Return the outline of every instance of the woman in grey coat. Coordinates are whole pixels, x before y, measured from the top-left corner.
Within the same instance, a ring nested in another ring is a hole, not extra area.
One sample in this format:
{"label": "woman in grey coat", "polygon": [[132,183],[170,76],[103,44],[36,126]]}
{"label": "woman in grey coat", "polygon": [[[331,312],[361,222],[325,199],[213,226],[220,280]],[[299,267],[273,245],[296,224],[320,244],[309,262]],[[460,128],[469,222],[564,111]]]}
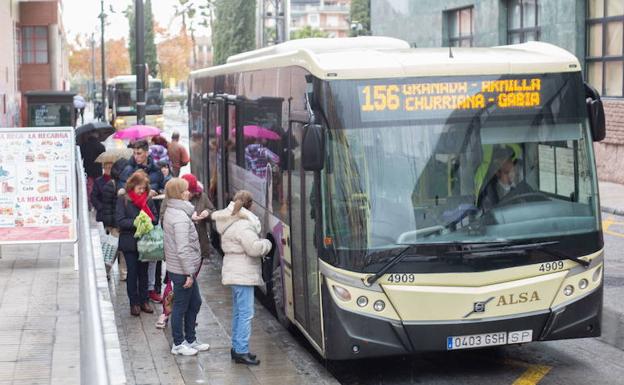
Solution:
{"label": "woman in grey coat", "polygon": [[174,178],[167,183],[165,188],[166,204],[162,211],[163,218],[164,248],[168,275],[173,284],[174,293],[173,306],[171,317],[171,326],[173,339],[172,354],[195,355],[199,351],[207,351],[210,345],[197,341],[195,330],[196,318],[202,303],[198,285],[194,278],[201,265],[201,256],[198,236],[193,220],[196,216],[193,205],[188,201],[190,195],[187,182],[179,178]]}

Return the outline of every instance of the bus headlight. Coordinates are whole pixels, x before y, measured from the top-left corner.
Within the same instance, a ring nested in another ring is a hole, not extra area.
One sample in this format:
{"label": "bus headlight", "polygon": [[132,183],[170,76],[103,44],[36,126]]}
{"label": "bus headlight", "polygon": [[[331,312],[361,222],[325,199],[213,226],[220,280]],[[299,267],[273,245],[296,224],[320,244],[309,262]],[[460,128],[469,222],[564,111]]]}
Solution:
{"label": "bus headlight", "polygon": [[569,296],[571,296],[574,292],[574,287],[571,285],[566,285],[563,291],[564,295]]}
{"label": "bus headlight", "polygon": [[578,285],[581,290],[587,288],[589,283],[587,279],[581,279],[578,284]]}
{"label": "bus headlight", "polygon": [[115,121],[115,125],[121,125],[125,124],[125,120],[122,118],[116,118]]}
{"label": "bus headlight", "polygon": [[367,306],[368,302],[368,298],[365,296],[361,296],[357,298],[356,302],[359,307],[363,307]]}
{"label": "bus headlight", "polygon": [[159,117],[156,119],[156,123],[162,123],[164,122],[164,118],[163,117]]}
{"label": "bus headlight", "polygon": [[373,307],[375,311],[380,312],[384,310],[385,308],[385,302],[382,300],[378,300],[374,302]]}
{"label": "bus headlight", "polygon": [[351,296],[350,292],[346,289],[340,286],[336,285],[332,286],[334,292],[339,299],[346,302],[351,300]]}

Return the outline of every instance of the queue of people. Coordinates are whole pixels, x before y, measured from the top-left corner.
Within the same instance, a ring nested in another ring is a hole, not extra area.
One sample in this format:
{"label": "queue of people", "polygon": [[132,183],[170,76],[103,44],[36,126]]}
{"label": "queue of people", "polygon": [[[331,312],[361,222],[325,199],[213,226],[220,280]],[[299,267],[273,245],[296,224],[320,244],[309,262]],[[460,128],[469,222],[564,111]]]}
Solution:
{"label": "queue of people", "polygon": [[[222,284],[231,287],[233,304],[231,357],[237,364],[258,365],[261,361],[250,351],[249,344],[254,307],[254,286],[263,284],[261,272],[261,258],[271,250],[271,241],[260,238],[260,221],[250,210],[252,203],[251,192],[239,191],[226,209],[217,211],[195,176],[191,174],[176,176],[184,162],[184,154],[178,154],[181,161],[176,165],[161,158],[156,162],[150,153],[148,141],[140,140],[130,144],[134,154],[129,160],[123,159],[102,165],[102,175],[94,179],[91,197],[98,221],[103,222],[106,232],[119,238],[118,256],[120,280],[125,281],[131,316],[155,313],[150,302],[162,303],[163,309],[155,327],[164,329],[170,323],[173,342],[171,353],[175,355],[193,355],[210,349],[210,344],[198,341],[195,329],[202,302],[197,279],[203,260],[212,254],[209,236],[209,222],[214,221],[217,231],[221,234],[224,256],[222,272]],[[143,262],[139,257],[136,220],[139,216],[147,217],[152,226],[162,226],[164,262]],[[161,296],[161,265],[165,267],[164,292]],[[164,148],[164,142],[155,144]],[[163,155],[162,148],[157,149]]]}

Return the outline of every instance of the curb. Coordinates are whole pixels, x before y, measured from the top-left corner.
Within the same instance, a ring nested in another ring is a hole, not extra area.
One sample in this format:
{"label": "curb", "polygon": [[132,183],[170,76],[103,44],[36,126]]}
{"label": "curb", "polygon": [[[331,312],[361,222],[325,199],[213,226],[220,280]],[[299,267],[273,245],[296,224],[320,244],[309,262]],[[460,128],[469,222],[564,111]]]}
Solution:
{"label": "curb", "polygon": [[598,339],[603,342],[621,350],[624,350],[624,314],[603,306],[602,331],[602,335]]}
{"label": "curb", "polygon": [[601,204],[601,211],[603,212],[621,216],[624,216],[624,209],[608,207],[609,206],[602,206]]}

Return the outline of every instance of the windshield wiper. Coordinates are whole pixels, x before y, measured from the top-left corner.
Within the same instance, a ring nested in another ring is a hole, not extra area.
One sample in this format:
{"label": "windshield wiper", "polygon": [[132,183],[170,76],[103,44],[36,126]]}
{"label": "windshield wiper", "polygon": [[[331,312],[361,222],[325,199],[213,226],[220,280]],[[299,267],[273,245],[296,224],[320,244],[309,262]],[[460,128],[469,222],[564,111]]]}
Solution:
{"label": "windshield wiper", "polygon": [[524,254],[530,250],[535,250],[542,251],[553,257],[561,259],[567,259],[575,262],[585,267],[589,266],[591,262],[572,256],[566,255],[547,247],[560,243],[559,241],[549,241],[547,242],[541,242],[521,244],[512,244],[501,247],[487,247],[448,251],[448,254],[464,256],[483,257],[493,257],[503,255],[515,254],[519,255]]}
{"label": "windshield wiper", "polygon": [[402,260],[405,256],[409,255],[406,252],[416,245],[414,244],[410,244],[385,264],[382,267],[378,272],[373,275],[367,277],[363,280],[366,286],[371,286],[392,267]]}
{"label": "windshield wiper", "polygon": [[429,246],[454,246],[477,245],[484,245],[497,246],[508,245],[509,241],[493,241],[473,243],[459,242],[436,242],[430,243],[408,244],[396,244],[399,246],[407,246],[385,264],[382,267],[378,272],[365,278],[364,281],[365,285],[370,286],[373,284],[391,268],[408,256],[413,257],[431,258],[436,256],[418,255],[407,253],[411,248],[418,246],[418,247]]}

